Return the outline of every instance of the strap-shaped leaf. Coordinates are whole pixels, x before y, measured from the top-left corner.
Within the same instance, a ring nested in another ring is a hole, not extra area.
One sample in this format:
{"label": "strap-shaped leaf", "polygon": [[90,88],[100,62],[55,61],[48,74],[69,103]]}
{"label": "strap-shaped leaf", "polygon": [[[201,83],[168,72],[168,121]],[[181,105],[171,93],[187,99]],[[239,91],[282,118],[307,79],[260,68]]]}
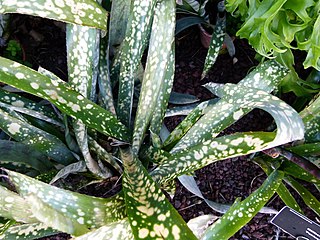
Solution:
{"label": "strap-shaped leaf", "polygon": [[35,149],[35,148],[22,143],[14,142],[15,141],[0,140],[0,164],[7,163],[12,163],[16,166],[20,164],[37,170],[40,172],[44,172],[48,171],[53,168],[53,165],[45,154]]}
{"label": "strap-shaped leaf", "polygon": [[[175,0],[169,0],[167,1],[163,1],[157,4],[154,10],[152,29],[149,45],[149,49],[147,62],[141,90],[134,128],[133,139],[133,152],[137,153],[144,138],[145,132],[150,121],[155,108],[158,104],[162,105],[164,99],[158,99],[162,87],[166,89],[169,82],[172,83],[172,78],[166,78],[166,74],[168,65],[171,55],[171,47],[174,40],[175,14]],[[173,77],[173,72],[171,74]]]}
{"label": "strap-shaped leaf", "polygon": [[236,203],[230,208],[226,214],[225,214],[211,226],[205,232],[201,239],[206,240],[213,239],[226,240],[233,236],[237,231],[250,221],[267,202],[273,195],[281,182],[284,175],[281,171],[274,171],[265,181],[262,186],[255,191],[248,197],[240,203]]}
{"label": "strap-shaped leaf", "polygon": [[[100,33],[95,29],[82,26],[68,24],[66,33],[67,43],[68,71],[68,77],[70,86],[79,93],[89,99],[92,99],[92,92],[95,91],[96,79],[97,76],[94,74],[97,69],[97,64],[96,59],[99,59],[99,48],[96,47],[99,43]],[[98,163],[94,160],[89,151],[87,132],[86,127],[81,120],[74,120],[73,125],[76,138],[87,166],[90,171],[100,177],[106,178],[108,175],[104,170],[99,167]]]}
{"label": "strap-shaped leaf", "polygon": [[175,63],[175,51],[174,44],[172,44],[172,49],[167,63],[166,70],[162,87],[161,86],[160,92],[158,98],[158,103],[155,108],[153,114],[150,125],[150,131],[157,135],[160,135],[163,124],[163,121],[169,100],[171,95],[170,94],[173,84],[174,79]]}
{"label": "strap-shaped leaf", "polygon": [[318,94],[308,107],[305,108],[300,114],[304,122],[306,130],[305,136],[305,140],[309,143],[318,142],[320,142],[320,132],[319,134],[320,126],[320,95]]}
{"label": "strap-shaped leaf", "polygon": [[[29,198],[30,202],[34,201],[38,202],[33,207],[36,212],[36,216],[42,219],[47,219],[45,224],[57,228],[60,224],[48,215],[57,214],[57,216],[64,216],[66,222],[72,225],[72,223],[79,224],[85,228],[96,228],[112,222],[114,222],[122,219],[126,217],[123,198],[119,195],[117,195],[111,198],[99,198],[85,195],[61,189],[36,180],[27,176],[12,171],[6,170],[10,180],[17,188],[19,194],[24,198]],[[38,209],[37,204],[43,204],[43,208]]]}
{"label": "strap-shaped leaf", "polygon": [[6,91],[1,88],[0,89],[0,100],[1,102],[9,104],[15,107],[17,107],[29,109],[37,112],[40,114],[42,114],[54,119],[54,120],[58,120],[57,119],[56,115],[53,110],[48,107],[45,106],[28,99],[17,94]]}
{"label": "strap-shaped leaf", "polygon": [[287,184],[288,184],[300,195],[306,205],[312,209],[319,217],[320,215],[320,202],[318,198],[316,197],[307,189],[298,182],[291,177],[289,176],[288,176],[284,179]]}
{"label": "strap-shaped leaf", "polygon": [[127,142],[131,138],[126,127],[121,124],[112,114],[82,96],[82,95],[71,89],[69,85],[61,80],[53,80],[31,69],[13,61],[0,57],[0,77],[1,81],[17,88],[48,100],[57,106],[62,111],[74,118],[82,120],[87,125],[105,134]]}
{"label": "strap-shaped leaf", "polygon": [[[296,200],[292,195],[284,183],[281,183],[278,188],[277,191],[277,193],[284,203],[291,208],[302,214],[303,214],[303,212],[298,204]],[[275,164],[275,159],[272,159],[272,162],[266,161],[266,159],[270,159],[270,157],[257,157],[252,160],[256,163],[261,167],[266,174],[270,175],[273,171],[274,168],[271,166]]]}
{"label": "strap-shaped leaf", "polygon": [[37,16],[75,24],[99,28],[103,30],[107,30],[107,25],[108,13],[99,5],[95,1],[89,0],[61,0],[57,1],[39,0],[35,0],[24,2],[20,2],[9,0],[2,0],[0,7],[0,13],[17,13]]}
{"label": "strap-shaped leaf", "polygon": [[[248,89],[238,85],[230,84],[222,85],[211,83],[210,88],[215,94],[222,98],[219,102],[212,106],[210,112],[204,115],[188,133],[177,145],[173,150],[182,149],[188,146],[208,140],[213,137],[214,137],[226,126],[238,120],[249,109],[258,108],[270,113],[275,120],[278,128],[277,135],[275,142],[276,145],[270,146],[271,147],[279,145],[296,140],[303,139],[304,127],[302,120],[296,111],[287,104],[278,98],[258,89]],[[282,137],[278,134],[282,132]],[[207,127],[213,127],[213,129]]]}
{"label": "strap-shaped leaf", "polygon": [[6,112],[0,109],[0,128],[4,131],[10,136],[17,141],[33,147],[37,150],[42,152],[59,163],[66,164],[73,162],[74,158],[72,154],[68,148],[56,137],[44,131],[33,126],[28,123],[17,118],[13,117]]}
{"label": "strap-shaped leaf", "polygon": [[31,223],[33,224],[28,224],[16,225],[9,227],[4,233],[0,234],[0,239],[3,240],[13,240],[11,239],[20,240],[30,240],[37,239],[45,237],[48,237],[58,233],[57,231],[50,228],[44,224],[42,223]]}
{"label": "strap-shaped leaf", "polygon": [[119,88],[117,109],[117,113],[121,122],[128,126],[131,124],[131,116],[134,87],[134,76],[139,67],[141,58],[146,45],[148,35],[151,27],[152,19],[154,12],[154,7],[156,3],[156,0],[133,0],[131,14],[128,21],[128,27],[121,51],[120,56],[120,65]]}
{"label": "strap-shaped leaf", "polygon": [[215,63],[223,44],[224,38],[225,38],[226,18],[224,17],[220,18],[218,14],[217,18],[216,25],[215,25],[207,55],[205,61],[204,67],[201,78],[203,79],[214,64]]}
{"label": "strap-shaped leaf", "polygon": [[12,219],[18,222],[29,223],[34,223],[39,221],[33,216],[32,216],[30,209],[28,209],[28,205],[27,201],[17,194],[0,185],[0,216],[5,218]]}
{"label": "strap-shaped leaf", "polygon": [[112,4],[110,16],[110,24],[109,37],[109,41],[110,47],[115,47],[121,44],[123,40],[125,37],[126,30],[128,23],[128,19],[130,15],[131,2],[133,2],[130,0],[125,0],[121,1],[116,1],[112,2]]}
{"label": "strap-shaped leaf", "polygon": [[108,239],[117,240],[134,240],[134,239],[128,219],[124,219],[117,222],[113,223],[103,226],[84,235],[74,238],[72,239],[75,240],[87,240],[91,239],[98,240],[104,240]]}
{"label": "strap-shaped leaf", "polygon": [[[231,90],[230,95],[232,96],[227,96],[206,110],[208,111],[190,130],[172,150],[172,152],[176,152],[184,148],[183,145],[190,146],[200,142],[205,139],[209,139],[216,136],[224,129],[252,110],[252,108],[243,101],[248,97],[249,97],[248,101],[257,103],[261,99],[248,95],[245,98],[248,89],[253,91],[252,87],[258,89],[268,92],[273,91],[280,81],[287,73],[287,69],[273,61],[268,61],[260,65],[238,84],[239,88],[238,90]],[[210,84],[205,86],[211,90],[212,90]],[[237,95],[234,95],[235,91],[237,91]],[[263,96],[262,100],[266,101]]]}
{"label": "strap-shaped leaf", "polygon": [[192,232],[179,214],[169,202],[158,186],[148,174],[146,170],[138,159],[134,158],[133,153],[128,149],[124,149],[121,154],[125,169],[123,177],[123,189],[125,194],[125,198],[128,216],[132,231],[136,239],[153,239],[157,238],[164,239],[196,239]]}

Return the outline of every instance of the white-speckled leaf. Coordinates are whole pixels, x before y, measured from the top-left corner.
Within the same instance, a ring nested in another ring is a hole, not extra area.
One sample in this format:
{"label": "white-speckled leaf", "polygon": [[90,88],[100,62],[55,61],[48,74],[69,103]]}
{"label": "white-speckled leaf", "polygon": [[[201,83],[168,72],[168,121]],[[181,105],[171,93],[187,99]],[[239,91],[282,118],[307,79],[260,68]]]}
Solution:
{"label": "white-speckled leaf", "polygon": [[113,1],[112,4],[110,15],[110,24],[109,37],[109,41],[110,47],[115,47],[121,44],[125,36],[127,26],[129,17],[130,16],[131,0],[123,0],[121,1]]}
{"label": "white-speckled leaf", "polygon": [[273,195],[281,182],[284,175],[281,171],[274,171],[265,181],[259,188],[248,197],[240,203],[236,203],[230,208],[226,214],[225,214],[211,226],[208,228],[201,239],[206,240],[213,239],[226,240],[233,236],[234,234],[250,221],[267,202]]}
{"label": "white-speckled leaf", "polygon": [[[120,220],[126,217],[124,202],[123,198],[119,195],[109,198],[99,198],[85,195],[58,188],[36,180],[27,176],[12,171],[6,170],[7,173],[11,182],[15,185],[20,196],[31,199],[40,204],[44,204],[44,209],[33,209],[37,211],[37,217],[42,219],[49,218],[45,223],[49,226],[55,227],[56,225],[55,219],[51,219],[50,216],[46,216],[46,211],[52,215],[56,212],[57,216],[63,216],[71,223],[77,223],[86,228],[95,228],[100,227],[106,224]],[[32,207],[37,208],[37,203]]]}
{"label": "white-speckled leaf", "polygon": [[141,58],[146,46],[147,40],[151,27],[152,19],[154,12],[154,7],[156,3],[156,0],[133,0],[131,14],[128,21],[128,25],[125,39],[124,40],[120,55],[120,68],[119,85],[117,109],[117,113],[120,120],[127,126],[131,126],[131,116],[133,100],[134,82],[135,74],[139,68]]}
{"label": "white-speckled leaf", "polygon": [[[93,92],[95,92],[95,87],[97,78],[96,74],[99,56],[99,44],[100,34],[97,29],[76,25],[68,24],[66,32],[67,45],[68,77],[70,86],[79,93],[89,99],[93,100]],[[104,178],[108,177],[107,172],[100,168],[97,162],[90,153],[88,143],[87,131],[86,127],[81,120],[73,120],[73,127],[76,139],[85,161],[88,168],[91,172],[100,177]]]}
{"label": "white-speckled leaf", "polygon": [[121,156],[124,163],[123,190],[124,191],[128,217],[135,239],[153,239],[157,238],[164,239],[197,239],[193,234],[177,211],[170,203],[156,183],[151,178],[139,160],[133,156],[131,150],[126,149],[121,152]]}
{"label": "white-speckled leaf", "polygon": [[11,137],[17,141],[33,147],[37,150],[42,152],[57,162],[63,164],[69,164],[75,160],[71,152],[65,145],[62,141],[55,136],[48,133],[40,129],[33,126],[27,122],[14,117],[10,114],[0,109],[0,128],[5,132]]}
{"label": "white-speckled leaf", "polygon": [[89,100],[85,98],[80,94],[75,91],[66,83],[60,79],[54,80],[47,77],[25,66],[7,59],[0,57],[0,75],[1,81],[5,83],[25,91],[42,98],[46,99],[54,104],[62,111],[74,118],[82,120],[84,124],[93,128],[105,134],[124,141],[128,141],[130,138],[129,132],[126,127],[121,124],[111,113],[105,110]]}
{"label": "white-speckled leaf", "polygon": [[[157,3],[154,12],[151,35],[149,45],[149,49],[145,72],[142,84],[137,112],[135,121],[133,137],[133,152],[137,153],[144,138],[145,133],[155,108],[158,104],[161,105],[164,100],[162,95],[160,94],[161,88],[165,88],[168,83],[164,81],[171,82],[171,78],[166,78],[166,73],[169,61],[168,61],[171,55],[172,44],[174,40],[175,16],[175,0],[168,0]],[[159,95],[163,98],[159,100]]]}
{"label": "white-speckled leaf", "polygon": [[[261,108],[266,111],[274,111],[272,107],[270,110],[267,109],[271,104],[275,105],[278,112],[275,116],[282,115],[286,112],[281,111],[287,109],[294,112],[292,108],[277,98],[264,92],[249,86],[248,85],[263,87],[261,90],[271,91],[277,84],[287,73],[286,69],[282,67],[278,64],[272,61],[260,66],[258,72],[251,73],[250,76],[236,85],[226,84],[226,89],[228,93],[222,96],[225,93],[223,85],[219,85],[212,83],[206,84],[206,87],[215,94],[223,98],[212,106],[208,111],[190,130],[173,149],[172,152],[176,152],[182,149],[186,146],[190,146],[212,138],[216,136],[224,129],[241,118],[244,115],[254,108]],[[251,82],[260,81],[264,81],[264,83],[256,84]],[[291,116],[286,117],[291,119]],[[258,93],[264,93],[261,95]],[[230,88],[229,86],[234,86]]]}
{"label": "white-speckled leaf", "polygon": [[0,239],[3,240],[14,240],[12,239],[19,240],[32,240],[50,236],[58,233],[58,231],[54,230],[51,228],[42,223],[31,223],[33,224],[28,224],[16,225],[9,227],[4,233],[0,234]]}
{"label": "white-speckled leaf", "polygon": [[108,13],[100,6],[94,1],[90,0],[46,0],[31,0],[23,2],[16,0],[2,0],[0,7],[0,14],[5,13],[16,13],[37,16],[75,24],[93,27],[102,29],[106,31],[107,27]]}
{"label": "white-speckled leaf", "polygon": [[314,196],[311,192],[298,182],[296,180],[289,176],[285,177],[285,182],[295,190],[301,197],[306,205],[312,209],[319,217],[320,215],[320,202],[318,197]]}
{"label": "white-speckled leaf", "polygon": [[[27,223],[34,223],[39,221],[32,215],[32,214],[30,210],[27,206],[28,206],[28,202],[16,193],[11,191],[4,187],[0,185],[0,216],[5,218],[12,219],[18,222]],[[0,238],[1,240],[1,236],[0,234]]]}
{"label": "white-speckled leaf", "polygon": [[116,240],[134,240],[134,236],[133,236],[129,222],[126,218],[117,222],[113,223],[103,226],[84,235],[74,238],[71,239],[74,240],[91,240],[89,239],[96,240],[105,240],[109,239]]}
{"label": "white-speckled leaf", "polygon": [[306,142],[310,142],[311,143],[316,142],[320,142],[320,95],[318,94],[314,99],[311,104],[302,111],[300,112],[300,116],[301,116],[305,125],[305,130],[306,130],[305,134],[305,138]]}
{"label": "white-speckled leaf", "polygon": [[214,27],[214,31],[213,31],[208,51],[205,61],[204,68],[202,73],[201,78],[202,79],[206,76],[208,72],[214,64],[215,63],[223,44],[224,39],[225,35],[226,21],[225,17],[221,18],[218,15],[217,18],[216,24]]}
{"label": "white-speckled leaf", "polygon": [[0,140],[0,164],[12,163],[15,170],[20,168],[19,166],[36,169],[39,172],[45,172],[50,170],[53,168],[53,164],[49,161],[48,156],[44,153],[37,150],[33,147],[25,144],[13,141],[7,140]]}
{"label": "white-speckled leaf", "polygon": [[153,114],[150,125],[150,131],[154,133],[156,135],[161,135],[161,130],[163,127],[163,121],[170,97],[171,90],[173,85],[174,78],[175,64],[175,51],[174,44],[172,44],[172,48],[167,64],[166,72],[164,78],[163,85],[160,90],[160,92],[158,98],[158,103],[155,108]]}

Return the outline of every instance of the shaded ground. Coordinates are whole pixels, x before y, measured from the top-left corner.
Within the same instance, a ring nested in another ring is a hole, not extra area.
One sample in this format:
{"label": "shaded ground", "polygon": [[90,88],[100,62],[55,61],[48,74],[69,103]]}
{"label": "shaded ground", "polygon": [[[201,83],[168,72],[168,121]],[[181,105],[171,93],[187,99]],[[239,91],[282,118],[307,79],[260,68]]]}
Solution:
{"label": "shaded ground", "polygon": [[[177,35],[176,46],[176,72],[174,90],[178,92],[192,94],[203,100],[212,97],[209,91],[200,86],[207,82],[226,83],[237,83],[247,74],[250,69],[258,63],[254,58],[255,53],[244,40],[235,40],[238,62],[234,64],[228,54],[221,54],[206,80],[200,81],[200,77],[206,53],[206,49],[201,46],[197,28],[192,28]],[[266,177],[260,168],[245,157],[239,157],[212,164],[200,170],[195,173],[197,182],[205,197],[216,202],[232,204],[238,196],[243,199],[260,186]],[[65,34],[62,26],[55,25],[52,21],[34,18],[18,17],[15,24],[16,30],[13,35],[15,39],[19,40],[23,47],[23,56],[35,69],[40,65],[56,74],[63,79],[67,77],[65,46]],[[216,214],[200,199],[194,196],[177,183],[177,191],[175,196],[172,200],[173,204],[186,221],[194,217],[205,214]],[[232,239],[275,239],[278,230],[268,222],[272,216],[258,214],[253,220],[236,234]],[[266,130],[272,122],[272,118],[267,113],[255,110],[235,124],[228,128],[224,133],[231,133],[239,131],[260,130]],[[119,188],[119,183],[115,186],[118,176],[101,184],[84,189],[84,193],[105,197],[111,193],[101,193],[101,189]],[[283,204],[279,197],[274,197],[267,206],[280,210]],[[182,118],[177,116],[166,120],[166,124],[172,129]],[[67,235],[61,235],[45,239],[67,239]],[[280,239],[294,239],[283,233],[280,233]],[[306,215],[314,219],[314,215],[310,211],[306,211]],[[302,201],[297,195],[297,200]]]}

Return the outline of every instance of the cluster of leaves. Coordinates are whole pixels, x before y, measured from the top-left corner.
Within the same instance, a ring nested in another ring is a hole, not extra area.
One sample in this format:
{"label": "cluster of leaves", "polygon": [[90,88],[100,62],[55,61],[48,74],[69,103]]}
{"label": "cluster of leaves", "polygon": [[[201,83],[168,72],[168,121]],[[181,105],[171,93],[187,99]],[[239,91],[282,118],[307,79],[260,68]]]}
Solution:
{"label": "cluster of leaves", "polygon": [[[191,225],[187,225],[165,196],[161,188],[172,192],[173,181],[179,177],[181,181],[198,169],[220,160],[262,151],[304,138],[305,132],[313,140],[291,151],[304,152],[307,146],[310,151],[310,161],[319,154],[318,136],[319,124],[319,98],[299,115],[292,107],[270,94],[288,73],[287,69],[274,61],[267,61],[261,64],[237,84],[207,84],[206,86],[217,98],[190,106],[186,117],[170,134],[163,123],[166,113],[177,114],[185,113],[185,107],[167,111],[174,77],[174,44],[176,5],[174,0],[158,1],[154,0],[112,1],[109,28],[107,22],[109,12],[93,0],[49,2],[45,0],[33,0],[25,4],[15,4],[10,0],[3,0],[0,9],[0,13],[23,13],[67,22],[66,33],[68,65],[68,82],[63,81],[49,71],[41,68],[37,71],[0,56],[0,81],[8,86],[0,89],[0,126],[2,130],[0,143],[2,174],[0,201],[0,239],[34,239],[60,232],[71,234],[76,239],[228,239],[260,211],[276,213],[275,210],[262,208],[276,191],[288,205],[296,209],[298,205],[292,204],[293,198],[282,181],[288,179],[301,178],[319,186],[317,175],[317,161],[301,170],[291,163],[285,165],[280,161],[255,160],[270,175],[261,186],[247,198],[228,207],[210,202],[214,210],[225,214],[204,232],[198,234]],[[71,173],[79,173],[87,169],[98,178],[107,178],[115,174],[122,174],[122,191],[109,198],[93,197],[55,187],[34,178],[44,179],[40,174],[59,171],[50,183]],[[247,132],[217,137],[221,132],[256,107],[269,112],[273,117],[277,127],[277,132]],[[304,198],[315,212],[319,215],[320,203],[311,193],[303,189]],[[222,43],[213,39],[214,46],[209,52],[205,69],[213,64]],[[147,48],[147,59],[145,67],[141,67],[141,58]],[[109,151],[102,147],[107,140],[112,143]],[[114,50],[116,56],[110,62],[110,49]],[[22,90],[23,94],[12,93],[12,88]],[[296,182],[297,192],[302,192],[300,183]],[[29,98],[29,93],[39,98]]]}

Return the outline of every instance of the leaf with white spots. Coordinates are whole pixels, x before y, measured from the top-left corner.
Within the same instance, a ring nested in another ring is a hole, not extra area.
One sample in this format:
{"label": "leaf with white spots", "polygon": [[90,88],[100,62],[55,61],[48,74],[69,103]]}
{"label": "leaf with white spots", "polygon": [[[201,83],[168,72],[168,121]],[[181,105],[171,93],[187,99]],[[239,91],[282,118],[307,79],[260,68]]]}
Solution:
{"label": "leaf with white spots", "polygon": [[106,135],[125,141],[129,141],[130,137],[128,129],[117,120],[112,114],[91,101],[85,98],[80,94],[75,91],[65,82],[59,79],[52,79],[29,68],[13,61],[0,57],[0,75],[1,81],[24,91],[45,99],[53,103],[63,112],[74,118],[82,120],[83,123],[92,128]]}
{"label": "leaf with white spots", "polygon": [[[176,152],[180,150],[182,146],[190,146],[212,138],[218,135],[223,130],[235,122],[256,107],[248,105],[250,104],[248,103],[260,105],[261,101],[267,102],[264,95],[260,97],[251,95],[250,94],[245,97],[248,91],[258,91],[258,89],[268,92],[270,92],[274,89],[287,73],[287,69],[280,65],[274,61],[267,61],[259,66],[241,81],[236,85],[234,85],[234,89],[230,89],[229,93],[215,104],[206,108],[206,114],[198,120],[190,130],[183,137],[179,142],[172,150],[172,152]],[[212,83],[205,86],[219,96],[219,92],[224,92],[223,87]]]}
{"label": "leaf with white spots", "polygon": [[267,202],[273,195],[281,182],[284,175],[281,171],[274,171],[265,181],[261,186],[248,197],[240,203],[235,203],[223,216],[207,229],[201,239],[206,240],[213,239],[226,240],[233,236],[234,234],[250,221]]}
{"label": "leaf with white spots", "polygon": [[0,165],[8,163],[12,163],[16,171],[20,167],[16,165],[21,165],[25,167],[33,168],[39,172],[45,172],[50,170],[53,168],[53,164],[49,161],[48,157],[44,153],[37,150],[33,147],[29,146],[25,144],[12,141],[4,140],[0,140]]}
{"label": "leaf with white spots", "polygon": [[123,0],[121,1],[116,1],[112,2],[111,10],[110,15],[110,27],[111,25],[109,32],[109,41],[110,47],[114,47],[120,45],[125,37],[126,30],[129,16],[130,16],[131,0]]}
{"label": "leaf with white spots", "polygon": [[296,180],[289,176],[288,176],[283,180],[290,186],[300,195],[306,205],[311,209],[319,216],[320,216],[320,203],[319,198],[318,198],[312,194],[312,193]]}
{"label": "leaf with white spots", "polygon": [[212,100],[203,102],[201,103],[188,114],[183,121],[181,121],[177,127],[172,131],[166,140],[163,145],[164,149],[168,150],[168,151],[175,146],[178,141],[183,137],[198,120],[205,112],[205,110],[208,106],[216,103],[218,99],[217,98]]}
{"label": "leaf with white spots", "polygon": [[6,91],[1,88],[0,89],[0,101],[4,103],[12,105],[14,107],[23,108],[37,112],[40,114],[44,115],[55,120],[58,120],[56,115],[52,109],[41,104],[35,102],[29,99],[24,97],[17,94]]}
{"label": "leaf with white spots", "polygon": [[166,68],[166,72],[164,78],[163,84],[160,90],[158,98],[158,105],[157,103],[154,109],[153,114],[150,125],[150,132],[154,133],[156,135],[160,135],[161,138],[161,131],[163,128],[163,121],[170,97],[170,93],[172,88],[174,79],[175,63],[175,51],[174,44],[172,44],[172,48],[167,64]]}
{"label": "leaf with white spots", "polygon": [[[76,25],[68,24],[66,32],[67,46],[68,72],[68,78],[70,86],[79,93],[89,99],[93,99],[94,97],[95,87],[97,79],[97,71],[99,55],[99,49],[97,46],[99,45],[100,33],[97,29]],[[89,150],[87,131],[85,124],[80,120],[73,120],[73,127],[76,139],[84,159],[89,170],[94,174],[100,177],[105,178],[109,177],[107,171],[99,166],[96,160],[92,156]]]}
{"label": "leaf with white spots", "polygon": [[150,39],[148,56],[143,80],[135,122],[133,136],[133,152],[137,153],[144,138],[144,135],[152,117],[154,110],[158,104],[162,106],[163,99],[158,98],[164,95],[160,94],[162,88],[166,88],[167,83],[164,82],[172,82],[172,78],[166,78],[166,74],[169,61],[172,51],[172,44],[174,40],[175,14],[175,0],[168,0],[157,3],[154,12],[151,35]]}
{"label": "leaf with white spots", "polygon": [[117,240],[134,240],[134,239],[128,219],[124,219],[101,227],[88,233],[78,237],[74,238],[71,239],[74,240],[86,240],[90,239],[99,240],[104,240],[108,239]]}
{"label": "leaf with white spots", "polygon": [[51,228],[42,223],[31,223],[33,224],[28,224],[16,225],[9,227],[6,231],[1,234],[0,235],[0,239],[3,240],[14,240],[12,239],[19,240],[32,240],[51,236],[58,233],[58,231],[54,230]]}
{"label": "leaf with white spots", "polygon": [[69,164],[75,160],[71,152],[64,144],[61,140],[54,136],[40,129],[33,126],[26,122],[12,116],[6,112],[0,109],[0,128],[4,131],[11,137],[17,141],[33,147],[37,150],[42,152],[57,162],[63,164]]}
{"label": "leaf with white spots", "polygon": [[32,217],[32,212],[25,206],[28,206],[28,202],[16,193],[11,191],[4,187],[0,185],[0,216],[5,218],[12,219],[18,222],[29,223],[34,223],[39,221],[33,216]]}
{"label": "leaf with white spots", "polygon": [[305,125],[305,131],[306,129],[305,138],[306,142],[310,143],[319,142],[320,142],[320,95],[318,94],[311,103],[311,104],[302,111],[300,112],[300,116],[301,116]]}
{"label": "leaf with white spots", "polygon": [[135,239],[153,239],[157,238],[162,239],[181,239],[185,240],[190,239],[197,239],[179,214],[165,197],[158,185],[154,182],[138,159],[134,157],[130,149],[125,149],[121,151],[121,156],[124,163],[123,188],[124,192],[128,217]]}
{"label": "leaf with white spots", "polygon": [[[304,214],[297,202],[296,200],[292,195],[284,183],[282,182],[279,186],[276,192],[284,203],[291,208],[302,214]],[[273,171],[275,165],[277,164],[275,159],[268,156],[263,156],[265,157],[256,157],[251,161],[253,161],[260,166],[267,175],[270,175]]]}
{"label": "leaf with white spots", "polygon": [[131,13],[128,22],[127,30],[125,39],[124,39],[119,59],[120,59],[120,68],[119,85],[117,109],[117,114],[122,123],[127,126],[131,126],[131,117],[133,100],[134,84],[135,75],[139,68],[141,58],[146,46],[149,33],[151,29],[152,19],[154,12],[154,8],[157,1],[155,0],[133,0],[131,9]]}
{"label": "leaf with white spots", "polygon": [[[80,230],[86,228],[96,228],[122,219],[126,217],[124,202],[124,200],[120,194],[110,198],[99,198],[85,195],[65,190],[52,186],[16,172],[5,170],[9,177],[9,180],[15,185],[20,196],[30,201],[30,205],[34,201],[38,202],[29,210],[33,211],[40,220],[48,219],[44,222],[49,226],[58,228],[59,224],[57,221],[49,216],[55,215],[59,218],[63,216],[70,226],[68,231],[73,231],[73,227],[77,226]],[[39,204],[43,205],[43,208],[37,208]]]}
{"label": "leaf with white spots", "polygon": [[94,1],[90,0],[33,0],[26,1],[10,0],[2,0],[0,7],[0,14],[11,13],[16,13],[37,16],[75,24],[87,26],[101,29],[106,31],[107,27],[108,13],[98,4]]}
{"label": "leaf with white spots", "polygon": [[202,80],[206,76],[208,72],[214,64],[215,63],[220,51],[222,47],[225,36],[226,21],[225,17],[220,18],[217,14],[217,19],[214,28],[207,55],[205,61],[204,68],[201,77]]}

